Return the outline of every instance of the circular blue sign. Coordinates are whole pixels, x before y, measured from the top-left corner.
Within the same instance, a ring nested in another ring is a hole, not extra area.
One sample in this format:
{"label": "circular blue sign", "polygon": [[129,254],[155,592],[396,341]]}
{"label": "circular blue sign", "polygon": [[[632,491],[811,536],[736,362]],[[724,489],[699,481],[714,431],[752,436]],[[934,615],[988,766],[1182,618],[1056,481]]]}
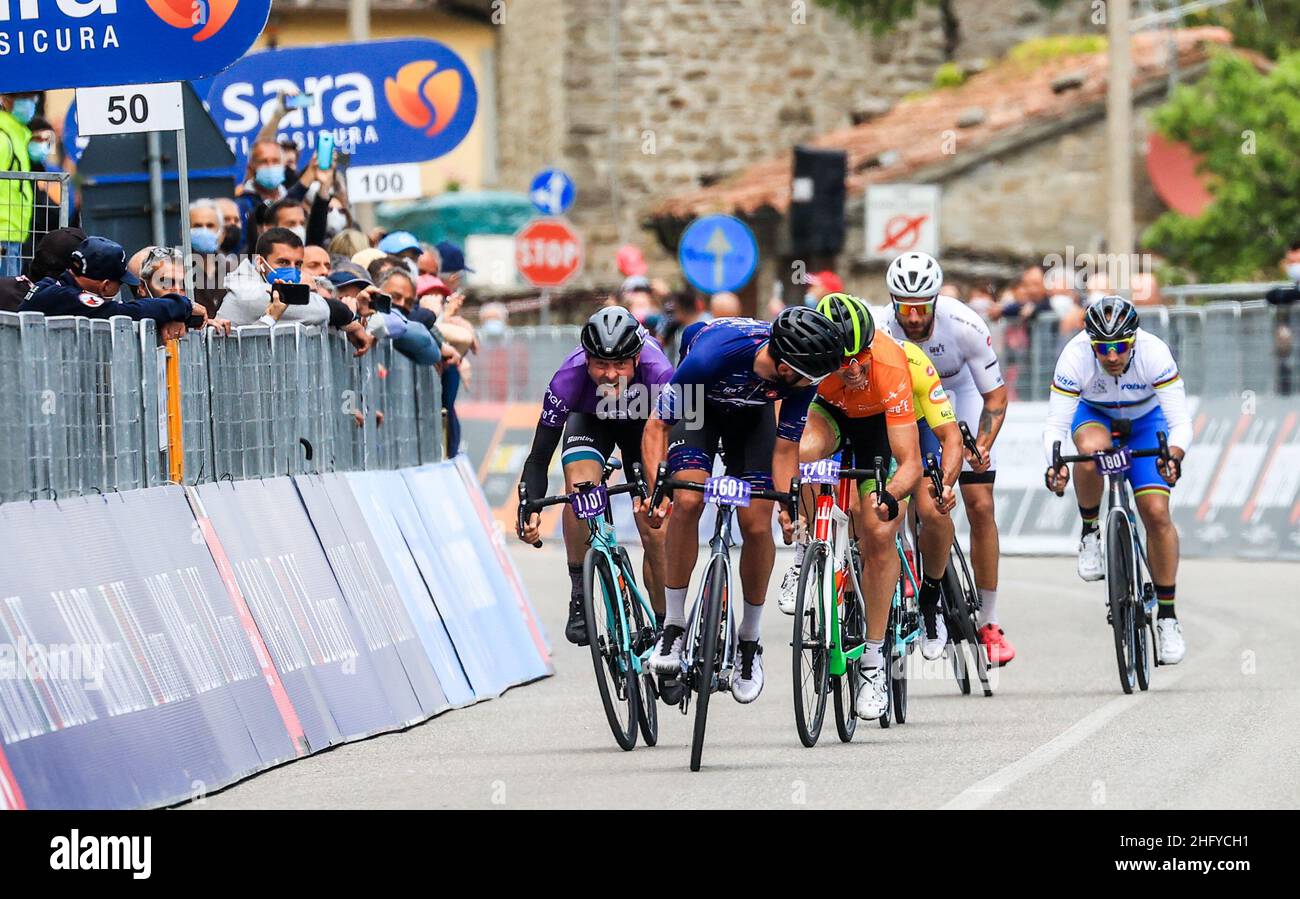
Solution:
{"label": "circular blue sign", "polygon": [[572,179],[560,169],[544,169],[535,175],[530,185],[529,197],[534,207],[543,215],[556,216],[564,214],[574,203],[576,196],[576,187]]}
{"label": "circular blue sign", "polygon": [[688,282],[696,289],[704,293],[730,292],[738,290],[747,284],[756,270],[759,258],[756,240],[750,228],[737,218],[726,215],[711,215],[694,220],[682,235],[679,245],[679,263]]}

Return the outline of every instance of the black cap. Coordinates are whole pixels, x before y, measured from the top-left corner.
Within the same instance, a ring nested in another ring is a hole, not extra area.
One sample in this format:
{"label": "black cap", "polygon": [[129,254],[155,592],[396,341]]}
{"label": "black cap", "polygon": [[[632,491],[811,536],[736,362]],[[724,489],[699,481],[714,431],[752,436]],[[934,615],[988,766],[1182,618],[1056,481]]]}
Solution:
{"label": "black cap", "polygon": [[106,238],[93,236],[86,239],[72,255],[71,267],[74,274],[94,280],[117,281],[129,286],[136,286],[140,284],[140,280],[128,271],[126,254],[121,245]]}
{"label": "black cap", "polygon": [[46,234],[37,242],[30,270],[32,280],[36,281],[49,276],[59,276],[70,267],[72,255],[88,237],[80,228],[60,228]]}

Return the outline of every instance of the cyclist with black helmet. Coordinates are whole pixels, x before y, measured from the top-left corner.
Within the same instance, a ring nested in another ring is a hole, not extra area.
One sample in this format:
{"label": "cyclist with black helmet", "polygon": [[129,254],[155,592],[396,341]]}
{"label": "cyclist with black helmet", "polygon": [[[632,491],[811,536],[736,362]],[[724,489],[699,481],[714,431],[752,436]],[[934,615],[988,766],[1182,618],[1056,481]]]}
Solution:
{"label": "cyclist with black helmet", "polygon": [[[531,498],[547,495],[548,471],[556,448],[563,438],[562,460],[566,492],[572,492],[578,482],[599,482],[604,463],[616,446],[621,453],[625,477],[640,459],[645,415],[674,371],[661,349],[626,308],[613,306],[599,310],[582,328],[581,345],[568,356],[552,378],[544,396],[541,414],[521,478]],[[587,530],[567,505],[563,512],[563,528],[571,586],[571,600],[565,635],[572,644],[587,645],[587,632],[582,603],[583,583],[582,565],[586,549]],[[663,539],[640,517],[636,518],[644,549],[643,578],[657,617],[663,616]],[[519,538],[530,544],[540,539],[540,514],[532,514]]]}
{"label": "cyclist with black helmet", "polygon": [[[1070,481],[1069,467],[1051,468],[1053,443],[1072,438],[1079,454],[1091,454],[1111,448],[1114,429],[1127,434],[1124,441],[1140,449],[1155,447],[1159,430],[1167,433],[1171,459],[1169,464],[1155,457],[1135,458],[1128,476],[1146,532],[1149,561],[1158,601],[1157,646],[1161,664],[1177,664],[1185,656],[1185,643],[1175,611],[1175,586],[1179,555],[1179,537],[1169,514],[1170,491],[1181,475],[1181,462],[1194,436],[1183,380],[1166,342],[1139,327],[1139,314],[1131,302],[1119,296],[1104,296],[1091,305],[1085,315],[1085,330],[1068,341],[1056,363],[1043,439],[1049,466],[1045,476],[1048,488],[1061,495]],[[1098,520],[1104,481],[1094,465],[1075,465],[1075,490],[1083,523],[1077,571],[1086,582],[1104,579],[1105,571]]]}
{"label": "cyclist with black helmet", "polygon": [[[665,456],[672,476],[703,483],[712,472],[715,456],[720,449],[727,473],[763,490],[789,483],[798,471],[799,445],[816,385],[837,369],[843,356],[841,330],[813,309],[793,307],[783,310],[772,324],[748,318],[722,318],[702,328],[660,399],[658,410],[646,425],[641,452],[647,473],[653,477]],[[776,555],[771,528],[773,502],[757,500],[736,511],[743,537],[739,566],[744,600],[739,634],[740,664],[730,690],[739,703],[755,701],[763,687],[762,651],[759,638],[762,609]],[[652,669],[663,675],[678,673],[686,623],[686,593],[699,551],[698,524],[704,501],[700,493],[682,491],[676,496],[670,518],[667,503],[645,511],[656,528],[667,518],[665,588],[667,609],[663,632],[650,661]],[[793,523],[783,508],[779,519],[787,544],[793,537]],[[779,417],[773,406],[782,400]]]}

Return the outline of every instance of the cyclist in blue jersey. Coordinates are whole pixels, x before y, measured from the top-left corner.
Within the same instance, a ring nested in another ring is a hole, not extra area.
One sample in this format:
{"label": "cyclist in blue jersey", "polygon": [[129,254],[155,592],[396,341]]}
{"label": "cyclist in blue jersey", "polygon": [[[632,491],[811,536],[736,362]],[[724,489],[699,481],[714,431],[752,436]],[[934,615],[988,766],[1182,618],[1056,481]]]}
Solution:
{"label": "cyclist in blue jersey", "polygon": [[[788,483],[797,474],[799,442],[816,385],[837,369],[843,357],[843,331],[813,309],[794,307],[784,310],[772,324],[747,318],[722,318],[701,329],[663,394],[643,434],[642,457],[646,471],[652,478],[665,454],[672,477],[703,483],[712,472],[715,457],[720,449],[727,473],[763,490]],[[744,600],[739,635],[741,661],[730,691],[739,703],[756,700],[764,685],[758,627],[776,552],[771,530],[773,502],[756,500],[736,512],[743,537],[740,572]],[[699,550],[698,524],[703,508],[702,494],[684,491],[676,497],[667,522],[665,584],[666,613],[662,635],[651,658],[651,668],[663,676],[678,673],[686,625],[686,593]],[[667,500],[657,509],[643,509],[655,528],[669,515]],[[793,523],[783,508],[779,518],[787,545],[793,537]],[[782,400],[779,417],[773,406]]]}
{"label": "cyclist in blue jersey", "polygon": [[[628,477],[633,464],[640,461],[642,430],[655,393],[669,381],[673,368],[658,345],[626,308],[610,306],[595,313],[581,331],[581,345],[566,357],[547,388],[530,455],[526,459],[521,479],[530,497],[537,499],[547,494],[548,472],[555,450],[563,438],[562,460],[566,492],[572,492],[579,482],[599,482],[602,467],[617,445]],[[588,536],[586,527],[566,505],[562,518],[571,587],[570,609],[565,634],[570,643],[587,646],[588,636],[583,613],[583,566]],[[641,516],[636,518],[644,549],[643,576],[657,618],[663,616],[663,541]],[[541,514],[532,513],[519,537],[530,545],[540,538]]]}

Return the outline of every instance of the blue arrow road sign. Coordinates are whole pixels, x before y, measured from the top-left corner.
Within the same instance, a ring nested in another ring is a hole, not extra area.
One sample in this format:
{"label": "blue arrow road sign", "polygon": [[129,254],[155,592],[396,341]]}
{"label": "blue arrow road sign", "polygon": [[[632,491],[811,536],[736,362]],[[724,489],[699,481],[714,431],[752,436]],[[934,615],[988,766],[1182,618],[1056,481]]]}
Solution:
{"label": "blue arrow road sign", "polygon": [[543,215],[556,216],[563,214],[573,205],[576,195],[576,188],[572,179],[563,171],[556,169],[545,169],[536,174],[530,185],[529,196],[532,203]]}
{"label": "blue arrow road sign", "polygon": [[685,277],[693,287],[705,293],[713,293],[738,290],[748,283],[757,266],[759,256],[756,240],[750,228],[738,219],[725,215],[712,215],[695,220],[684,232],[679,244],[679,261]]}

